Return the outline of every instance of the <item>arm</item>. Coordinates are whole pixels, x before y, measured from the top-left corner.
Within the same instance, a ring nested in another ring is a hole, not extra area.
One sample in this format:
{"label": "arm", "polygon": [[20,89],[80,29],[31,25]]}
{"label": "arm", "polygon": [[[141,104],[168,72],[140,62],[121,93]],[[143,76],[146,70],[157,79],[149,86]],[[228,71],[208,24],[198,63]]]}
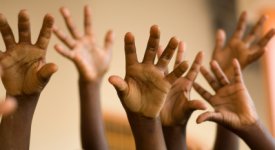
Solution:
{"label": "arm", "polygon": [[[181,150],[183,149],[187,149],[186,142],[186,129],[187,123],[193,111],[200,109],[205,109],[206,107],[201,101],[195,100],[190,100],[190,93],[192,86],[193,82],[198,74],[200,66],[201,66],[203,57],[203,53],[201,52],[197,54],[197,55],[191,67],[191,68],[185,76],[178,79],[172,86],[168,94],[163,108],[161,111],[161,118],[165,141],[168,149],[177,149]],[[182,58],[184,47],[182,42],[180,42],[176,59],[174,67],[175,68],[183,61]]]}
{"label": "arm", "polygon": [[110,83],[115,87],[122,104],[127,114],[135,140],[137,149],[159,149],[166,149],[165,143],[163,137],[160,120],[159,119],[159,114],[171,85],[187,70],[188,66],[185,62],[180,64],[170,73],[166,75],[164,73],[169,62],[178,44],[178,40],[173,37],[155,65],[154,61],[159,44],[160,32],[158,26],[151,26],[150,35],[146,51],[142,62],[140,64],[137,59],[135,44],[133,35],[131,33],[127,33],[125,37],[125,46],[126,68],[126,75],[124,80],[117,76],[111,76],[109,79]]}
{"label": "arm", "polygon": [[16,100],[18,106],[16,112],[12,115],[3,117],[0,126],[0,147],[4,149],[29,149],[32,119],[40,94],[53,73],[57,71],[57,65],[50,63],[46,64],[45,60],[46,50],[50,39],[54,18],[50,15],[46,15],[44,18],[43,25],[36,44],[31,44],[31,40],[29,16],[25,10],[22,10],[19,14],[18,20],[19,34],[19,42],[16,44],[13,34],[5,17],[0,13],[0,28],[6,48],[6,52],[1,52],[0,57],[0,63],[2,70],[2,78],[3,84],[6,90],[6,95]]}
{"label": "arm", "polygon": [[84,23],[85,31],[84,36],[80,34],[73,23],[70,13],[68,9],[64,7],[60,9],[61,13],[70,32],[73,38],[68,38],[61,30],[56,27],[54,28],[54,32],[56,35],[69,49],[66,49],[59,44],[55,44],[55,50],[62,55],[72,61],[75,65],[78,71],[79,75],[78,86],[79,84],[80,102],[80,111],[81,137],[82,147],[85,149],[107,149],[108,147],[104,132],[104,127],[101,110],[100,89],[102,82],[102,80],[109,67],[111,58],[111,51],[114,39],[112,31],[109,31],[106,35],[104,47],[99,47],[97,43],[95,43],[95,37],[93,33],[91,15],[91,8],[87,5],[84,9]]}
{"label": "arm", "polygon": [[212,69],[216,77],[216,79],[210,75],[210,74],[206,69],[202,68],[201,72],[216,93],[212,95],[198,84],[194,84],[194,87],[199,94],[213,106],[215,112],[206,112],[202,114],[197,118],[197,122],[200,123],[206,121],[211,121],[215,122],[234,133],[241,137],[251,149],[275,149],[275,142],[271,135],[261,124],[259,120],[252,100],[245,86],[243,81],[239,63],[235,58],[233,62],[234,72],[234,76],[232,81],[230,82],[219,66],[215,60],[211,64]]}
{"label": "arm", "polygon": [[[265,47],[270,40],[274,34],[274,30],[270,30],[265,36],[261,36],[261,30],[266,20],[266,16],[262,16],[254,26],[250,32],[245,36],[247,15],[245,11],[241,15],[239,20],[235,31],[233,35],[225,45],[225,38],[226,36],[224,30],[218,30],[216,37],[216,45],[212,57],[212,59],[217,61],[220,64],[222,69],[230,80],[233,75],[234,75],[234,71],[233,67],[231,63],[234,58],[238,59],[241,65],[241,69],[244,69],[245,67],[259,59],[265,52]],[[236,135],[219,125],[217,125],[217,129],[216,138],[214,146],[214,149],[222,149],[229,148],[228,150],[238,149],[239,145],[238,139]]]}

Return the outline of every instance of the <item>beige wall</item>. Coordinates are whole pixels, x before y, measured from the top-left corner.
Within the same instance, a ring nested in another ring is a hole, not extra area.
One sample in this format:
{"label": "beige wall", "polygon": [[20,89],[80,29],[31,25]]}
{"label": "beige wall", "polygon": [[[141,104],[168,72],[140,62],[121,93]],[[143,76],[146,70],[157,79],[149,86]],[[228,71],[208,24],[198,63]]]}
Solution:
{"label": "beige wall", "polygon": [[[114,89],[107,81],[107,77],[113,74],[124,76],[124,59],[123,38],[125,33],[129,31],[133,32],[136,38],[136,43],[140,60],[143,55],[149,33],[150,26],[157,23],[161,29],[161,43],[165,46],[171,36],[176,36],[187,43],[187,51],[184,58],[191,61],[199,50],[205,51],[206,57],[204,64],[208,64],[211,51],[213,47],[213,35],[211,27],[210,17],[205,2],[200,0],[141,0],[137,1],[131,0],[95,0],[91,1],[85,0],[15,0],[0,0],[0,9],[1,13],[5,14],[16,35],[17,33],[17,15],[20,9],[24,8],[28,10],[31,18],[32,32],[32,40],[35,41],[42,23],[43,15],[48,12],[55,16],[57,25],[65,29],[64,23],[58,11],[59,6],[67,6],[71,11],[74,19],[80,29],[83,27],[83,5],[90,4],[93,10],[93,14],[94,28],[100,44],[103,42],[103,38],[106,30],[112,28],[116,34],[116,39],[113,51],[113,59],[110,70],[105,78],[102,90],[103,108],[105,112],[112,113],[117,115],[126,116]],[[31,146],[31,150],[75,150],[80,149],[79,124],[79,111],[77,81],[77,73],[75,68],[72,63],[59,55],[53,50],[53,44],[59,42],[54,35],[48,49],[47,62],[55,62],[59,67],[59,71],[54,75],[42,94],[40,99],[34,116],[32,129]],[[192,118],[188,126],[188,133],[203,143],[209,148],[213,144],[215,127],[213,123],[205,123],[200,125],[196,125],[195,118],[201,112],[197,112]],[[245,73],[250,86],[255,88],[255,85],[262,87],[261,82],[255,81],[255,78],[262,79],[259,75],[252,72],[256,70],[251,68]],[[260,113],[263,117],[265,112],[261,111],[265,105],[262,100],[265,96],[257,89],[252,89],[252,95],[261,101],[257,105],[262,113]],[[4,97],[5,93],[3,87],[1,87],[1,96]],[[192,93],[192,97],[196,98],[200,98],[196,93]],[[3,43],[1,39],[0,44],[0,48],[4,49]],[[205,83],[200,76],[199,80]]]}

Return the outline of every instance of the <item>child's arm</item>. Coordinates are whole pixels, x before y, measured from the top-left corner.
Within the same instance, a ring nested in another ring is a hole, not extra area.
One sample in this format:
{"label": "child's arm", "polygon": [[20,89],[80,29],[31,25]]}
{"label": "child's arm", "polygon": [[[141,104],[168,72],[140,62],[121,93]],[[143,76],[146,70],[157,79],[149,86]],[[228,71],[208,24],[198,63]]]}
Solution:
{"label": "child's arm", "polygon": [[[265,22],[267,18],[266,16],[262,16],[247,35],[244,35],[246,31],[247,21],[247,16],[246,12],[243,12],[240,17],[235,31],[233,35],[225,45],[226,37],[224,30],[218,30],[216,36],[216,45],[212,57],[212,59],[217,61],[221,66],[222,69],[230,80],[234,75],[233,70],[233,66],[230,64],[235,57],[241,64],[241,68],[243,69],[250,64],[256,61],[264,54],[266,45],[274,35],[274,30],[271,30],[264,36],[261,35],[261,31]],[[217,129],[216,138],[214,148],[218,150],[228,148],[228,150],[238,149],[238,139],[236,135],[219,125],[218,124]]]}
{"label": "child's arm", "polygon": [[44,17],[43,25],[40,32],[37,42],[34,44],[31,43],[30,20],[26,10],[22,10],[19,14],[18,18],[19,38],[19,42],[15,42],[14,36],[10,27],[4,15],[0,14],[0,28],[6,48],[6,52],[1,52],[0,57],[0,63],[2,70],[2,81],[5,88],[7,97],[11,97],[15,99],[18,105],[17,109],[11,116],[3,116],[0,127],[0,145],[1,149],[29,149],[31,126],[33,115],[41,92],[48,82],[52,74],[57,71],[57,65],[50,63],[46,63],[46,50],[51,36],[51,32],[54,21],[54,18],[48,14]]}
{"label": "child's arm", "polygon": [[78,70],[79,76],[78,84],[79,84],[80,101],[81,129],[81,140],[83,149],[108,149],[108,147],[104,132],[104,128],[101,109],[100,90],[103,78],[108,69],[110,65],[111,57],[111,51],[114,39],[112,31],[107,32],[105,39],[104,46],[100,47],[96,42],[93,28],[92,27],[91,12],[91,8],[87,5],[84,9],[84,23],[85,31],[83,35],[77,30],[72,20],[69,10],[66,8],[61,8],[60,11],[71,34],[72,38],[65,35],[61,30],[56,27],[54,28],[54,32],[56,35],[69,49],[65,48],[59,44],[54,45],[58,53],[59,53],[73,62]]}
{"label": "child's arm", "polygon": [[206,112],[202,114],[197,118],[197,122],[200,123],[206,121],[212,121],[217,123],[225,128],[230,130],[242,138],[248,145],[252,149],[275,149],[275,143],[272,137],[261,124],[259,120],[252,100],[245,86],[243,81],[239,63],[235,58],[233,64],[234,77],[230,82],[221,69],[216,61],[211,62],[211,66],[216,78],[212,77],[206,69],[202,68],[201,72],[216,93],[213,95],[197,84],[194,84],[194,87],[199,94],[213,106],[214,110],[213,112]]}
{"label": "child's arm", "polygon": [[119,97],[123,106],[126,111],[136,143],[136,149],[148,150],[157,149],[157,150],[166,149],[165,142],[164,142],[159,114],[165,101],[166,96],[169,91],[172,84],[185,72],[188,67],[187,63],[182,63],[169,74],[165,75],[166,68],[178,44],[178,40],[176,38],[172,38],[156,64],[154,62],[159,44],[160,32],[158,26],[151,26],[150,35],[146,51],[142,62],[138,62],[136,52],[134,36],[130,33],[127,33],[125,37],[125,46],[126,68],[126,75],[124,80],[117,76],[111,76],[109,79],[110,83],[116,88]]}
{"label": "child's arm", "polygon": [[[191,67],[191,68],[185,76],[178,79],[172,86],[168,94],[163,108],[161,111],[161,118],[163,131],[166,144],[168,149],[187,149],[186,144],[186,129],[187,123],[193,111],[200,109],[205,109],[206,107],[201,101],[195,100],[190,100],[190,92],[194,81],[199,71],[201,64],[202,64],[203,54],[202,52],[199,52],[196,57]],[[184,46],[182,42],[180,42],[175,63],[174,67],[177,67],[183,60],[183,56]]]}

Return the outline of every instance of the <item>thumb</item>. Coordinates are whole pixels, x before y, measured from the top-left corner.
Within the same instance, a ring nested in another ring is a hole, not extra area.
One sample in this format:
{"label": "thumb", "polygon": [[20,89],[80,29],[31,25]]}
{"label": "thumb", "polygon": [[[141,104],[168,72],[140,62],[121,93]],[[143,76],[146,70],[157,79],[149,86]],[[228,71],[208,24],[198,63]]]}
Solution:
{"label": "thumb", "polygon": [[47,82],[49,80],[53,73],[55,73],[58,69],[57,65],[56,65],[52,63],[47,63],[49,64],[46,64],[39,69],[38,74],[38,79],[43,82]]}
{"label": "thumb", "polygon": [[109,81],[114,87],[118,93],[119,94],[123,94],[119,96],[123,96],[127,93],[128,89],[128,86],[126,82],[121,77],[117,76],[113,76],[115,75],[111,76],[110,76],[108,80],[109,80]]}
{"label": "thumb", "polygon": [[198,124],[199,124],[206,121],[211,121],[215,122],[219,124],[222,122],[223,122],[223,118],[221,113],[217,112],[211,112],[207,111],[207,112],[202,113],[204,114],[199,115],[196,121]]}

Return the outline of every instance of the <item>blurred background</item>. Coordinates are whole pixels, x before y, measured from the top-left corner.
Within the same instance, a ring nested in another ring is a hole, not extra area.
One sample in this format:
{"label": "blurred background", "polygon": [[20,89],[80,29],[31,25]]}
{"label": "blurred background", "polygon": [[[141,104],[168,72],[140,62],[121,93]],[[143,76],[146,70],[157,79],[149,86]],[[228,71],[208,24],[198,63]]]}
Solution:
{"label": "blurred background", "polygon": [[[35,42],[42,24],[43,16],[47,13],[54,15],[56,25],[67,31],[65,24],[59,12],[60,6],[65,6],[70,9],[73,19],[79,29],[83,31],[83,6],[87,4],[91,5],[93,14],[93,22],[94,28],[97,38],[98,44],[103,44],[104,35],[108,29],[113,29],[116,36],[111,67],[104,80],[101,92],[102,96],[102,105],[107,135],[110,149],[121,150],[134,149],[134,144],[125,113],[113,87],[108,83],[107,78],[111,75],[118,75],[124,77],[125,72],[124,51],[124,45],[123,41],[125,33],[131,31],[135,36],[137,49],[139,60],[142,59],[147,42],[150,26],[154,24],[160,25],[161,33],[161,45],[165,46],[172,36],[176,36],[185,42],[187,47],[184,56],[185,60],[192,61],[198,51],[204,51],[206,56],[204,60],[204,65],[208,66],[214,46],[215,32],[217,28],[224,28],[229,36],[235,28],[237,18],[242,11],[247,11],[249,18],[249,24],[254,24],[262,13],[270,14],[269,20],[263,32],[272,26],[275,27],[275,0],[176,0],[141,0],[137,1],[131,0],[40,0],[0,0],[0,12],[6,16],[17,39],[17,18],[18,12],[22,9],[27,9],[31,19],[32,41]],[[54,50],[53,45],[60,42],[53,34],[47,53],[47,61],[56,63],[59,67],[58,72],[53,76],[41,95],[33,120],[30,150],[80,150],[79,116],[78,75],[75,66],[69,61],[61,56]],[[244,76],[245,82],[254,101],[258,112],[261,119],[268,129],[273,130],[274,137],[275,100],[272,96],[272,86],[274,81],[270,79],[272,76],[272,56],[275,56],[270,49],[263,59],[249,66],[244,72]],[[189,143],[199,146],[193,149],[211,149],[213,145],[216,129],[214,123],[207,122],[198,125],[195,121],[198,115],[202,111],[197,111],[192,116],[188,124],[187,134]],[[0,93],[0,97],[5,97],[5,90],[1,84]],[[193,91],[191,97],[193,99],[203,99]],[[197,80],[209,88],[205,81],[200,75]],[[5,51],[3,40],[0,40],[0,50]],[[244,150],[249,149],[242,141],[240,150]],[[275,50],[275,46],[270,43],[269,48]]]}

